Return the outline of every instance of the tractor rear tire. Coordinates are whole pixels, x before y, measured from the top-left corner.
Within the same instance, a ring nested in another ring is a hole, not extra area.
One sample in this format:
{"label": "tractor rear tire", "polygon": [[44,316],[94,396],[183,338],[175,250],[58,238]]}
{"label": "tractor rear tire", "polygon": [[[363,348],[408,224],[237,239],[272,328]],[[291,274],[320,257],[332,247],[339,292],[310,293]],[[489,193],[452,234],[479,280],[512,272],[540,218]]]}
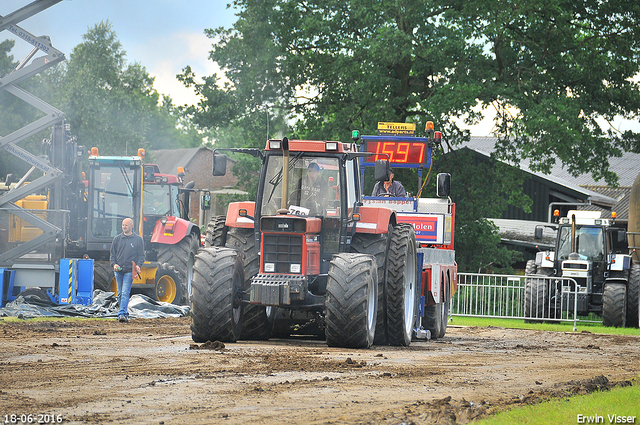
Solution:
{"label": "tractor rear tire", "polygon": [[175,267],[167,263],[163,263],[158,266],[155,277],[154,299],[161,302],[165,302],[175,304],[180,304],[183,296],[182,292],[185,286],[181,283],[181,277],[175,268]]}
{"label": "tractor rear tire", "polygon": [[205,247],[213,247],[217,246],[221,247],[225,246],[226,242],[226,237],[228,228],[225,224],[226,220],[226,216],[212,216],[207,226],[205,241],[204,244]]}
{"label": "tractor rear tire", "polygon": [[191,300],[191,328],[193,341],[200,343],[208,341],[236,342],[240,335],[243,318],[242,289],[244,281],[244,269],[241,255],[235,250],[229,248],[209,247],[200,250],[196,258],[194,269],[193,292]]}
{"label": "tractor rear tire", "polygon": [[378,267],[378,304],[377,311],[376,328],[374,345],[388,345],[387,330],[385,288],[387,277],[387,254],[389,246],[389,237],[392,233],[393,229],[390,224],[387,234],[371,234],[357,233],[353,236],[351,246],[351,252],[356,253],[373,255],[376,259]]}
{"label": "tractor rear tire", "polygon": [[158,263],[167,263],[175,267],[179,274],[182,287],[180,291],[181,296],[175,303],[180,304],[188,305],[193,277],[193,268],[195,260],[195,255],[197,254],[199,246],[198,236],[194,233],[189,233],[182,240],[177,243],[172,245],[166,244],[162,244],[158,245]]}
{"label": "tractor rear tire", "polygon": [[639,319],[640,309],[639,299],[640,297],[640,264],[633,264],[629,272],[627,287],[627,299],[626,322],[626,327],[640,327]]}
{"label": "tractor rear tire", "polygon": [[420,294],[418,289],[417,268],[417,252],[415,234],[412,224],[400,223],[394,227],[389,245],[389,249],[387,269],[386,302],[387,336],[390,345],[399,346],[406,346],[410,345],[413,333],[418,316]]}
{"label": "tractor rear tire", "polygon": [[115,282],[115,278],[113,269],[109,262],[101,261],[94,261],[94,289],[99,289],[105,292],[113,292],[112,286],[112,282]]}
{"label": "tractor rear tire", "polygon": [[603,312],[602,314],[604,326],[619,327],[624,327],[626,320],[627,296],[627,286],[622,283],[605,283],[603,293]]}
{"label": "tractor rear tire", "polygon": [[376,319],[377,292],[378,288],[377,265],[375,258],[371,255],[348,253],[340,253],[334,255],[330,263],[328,274],[326,300],[326,324],[325,333],[328,346],[350,348],[369,348],[374,342]]}
{"label": "tractor rear tire", "polygon": [[[259,249],[255,242],[254,233],[253,229],[239,228],[230,228],[226,234],[226,247],[234,249],[241,253],[243,259],[245,280],[243,288],[246,292],[251,288],[251,280],[259,271],[260,264],[259,255]],[[262,305],[245,305],[244,312],[243,327],[239,339],[246,340],[267,340],[272,335],[275,313],[275,308],[268,308]]]}

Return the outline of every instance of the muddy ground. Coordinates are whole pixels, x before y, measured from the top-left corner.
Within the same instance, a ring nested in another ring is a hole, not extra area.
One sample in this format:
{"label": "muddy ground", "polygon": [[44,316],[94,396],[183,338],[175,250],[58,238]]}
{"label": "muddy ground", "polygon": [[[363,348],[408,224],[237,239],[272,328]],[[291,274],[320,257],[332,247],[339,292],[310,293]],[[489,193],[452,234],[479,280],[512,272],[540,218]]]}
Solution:
{"label": "muddy ground", "polygon": [[640,374],[640,337],[610,336],[582,333],[558,333],[497,328],[450,327],[443,340],[415,342],[408,348],[376,346],[366,351],[329,348],[323,341],[294,339],[228,344],[194,344],[190,337],[189,318],[173,319],[139,319],[123,325],[112,319],[88,320],[0,322],[0,419],[5,420],[5,415],[33,415],[44,420],[52,415],[68,423],[148,423],[152,424],[213,423],[237,424],[254,423],[342,424],[465,423],[494,412],[551,397],[558,397],[626,383]]}

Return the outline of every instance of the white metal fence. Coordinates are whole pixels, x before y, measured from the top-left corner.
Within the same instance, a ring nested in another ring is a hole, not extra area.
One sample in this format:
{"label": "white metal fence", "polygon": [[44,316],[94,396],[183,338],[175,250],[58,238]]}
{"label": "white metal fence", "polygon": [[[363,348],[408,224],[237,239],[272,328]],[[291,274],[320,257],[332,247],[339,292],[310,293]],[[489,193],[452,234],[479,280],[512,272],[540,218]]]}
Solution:
{"label": "white metal fence", "polygon": [[577,328],[577,322],[593,322],[585,318],[579,319],[578,313],[588,300],[585,288],[578,285],[575,280],[568,278],[534,276],[462,273],[458,273],[458,289],[451,301],[450,308],[450,316],[466,316],[521,319],[535,321],[565,321],[574,323],[574,332]]}

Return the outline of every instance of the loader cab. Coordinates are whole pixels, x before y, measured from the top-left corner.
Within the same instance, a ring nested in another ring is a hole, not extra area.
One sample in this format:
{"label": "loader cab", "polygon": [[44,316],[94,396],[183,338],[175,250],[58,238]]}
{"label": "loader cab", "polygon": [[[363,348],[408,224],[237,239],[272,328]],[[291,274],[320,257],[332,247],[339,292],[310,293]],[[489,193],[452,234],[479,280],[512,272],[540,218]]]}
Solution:
{"label": "loader cab", "polygon": [[141,195],[142,173],[141,159],[137,157],[102,157],[90,156],[89,161],[89,171],[87,239],[86,241],[87,249],[96,258],[108,257],[111,243],[114,237],[122,231],[121,226],[123,218],[132,217],[135,224],[134,232],[142,234],[141,221],[142,199]]}

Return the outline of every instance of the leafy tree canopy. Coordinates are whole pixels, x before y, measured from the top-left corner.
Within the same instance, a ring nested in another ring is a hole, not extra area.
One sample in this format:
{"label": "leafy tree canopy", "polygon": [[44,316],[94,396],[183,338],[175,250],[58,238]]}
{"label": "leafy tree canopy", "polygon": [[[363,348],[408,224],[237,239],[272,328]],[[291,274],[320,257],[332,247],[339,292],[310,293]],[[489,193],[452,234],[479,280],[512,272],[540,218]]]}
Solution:
{"label": "leafy tree canopy", "polygon": [[[135,154],[138,148],[153,149],[164,149],[200,146],[204,135],[192,124],[181,108],[176,108],[168,96],[161,96],[153,87],[154,80],[142,65],[136,62],[127,64],[126,54],[110,22],[96,23],[83,37],[83,42],[74,48],[67,62],[61,63],[32,78],[21,83],[22,87],[63,112],[73,134],[77,135],[79,143],[88,147],[97,146],[102,154],[109,155]],[[8,93],[0,90],[0,136],[16,130],[40,117],[41,113]],[[0,72],[9,72],[15,65],[9,53],[14,43],[4,42],[0,46]],[[20,144],[32,153],[39,154],[39,141],[50,136],[50,128]],[[0,161],[11,161],[12,156],[2,151]],[[6,168],[12,171],[21,169],[19,163]]]}
{"label": "leafy tree canopy", "polygon": [[[302,2],[285,0],[234,0],[239,18],[231,29],[207,29],[207,34],[216,41],[209,56],[224,69],[225,85],[217,74],[206,78],[197,90],[206,98],[193,113],[200,124],[210,128],[221,128],[235,118],[270,109],[295,122],[294,131],[298,136],[346,140],[354,127],[371,134],[378,121],[436,121],[447,143],[454,145],[470,136],[455,123],[460,117],[473,124],[481,117],[471,109],[478,105],[496,108],[497,157],[507,160],[530,159],[533,170],[547,172],[557,159],[575,174],[586,172],[615,186],[618,178],[609,169],[608,158],[629,151],[640,151],[637,132],[619,133],[599,120],[611,121],[617,116],[636,120],[640,111],[640,90],[634,78],[640,71],[639,41],[640,3],[617,0],[575,2],[567,0],[500,0],[489,2],[478,0],[310,0]],[[194,76],[188,68],[181,78],[192,82]]]}

